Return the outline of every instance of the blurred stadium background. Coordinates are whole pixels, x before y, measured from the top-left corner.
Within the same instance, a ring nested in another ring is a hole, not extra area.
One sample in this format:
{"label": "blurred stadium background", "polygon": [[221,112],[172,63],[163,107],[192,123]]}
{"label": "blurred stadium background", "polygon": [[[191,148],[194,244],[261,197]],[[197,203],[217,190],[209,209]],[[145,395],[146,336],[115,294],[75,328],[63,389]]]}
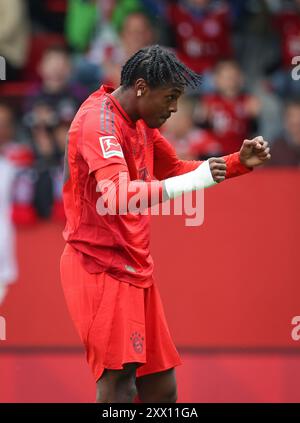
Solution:
{"label": "blurred stadium background", "polygon": [[203,75],[203,83],[198,92],[188,92],[180,102],[179,111],[161,129],[183,159],[203,159],[236,151],[244,138],[262,134],[271,143],[272,160],[268,167],[205,192],[205,221],[201,227],[185,227],[182,216],[154,217],[152,227],[152,250],[156,265],[156,273],[171,331],[185,364],[177,369],[180,402],[300,402],[300,340],[292,334],[292,319],[300,314],[299,255],[300,217],[300,71],[295,67],[300,61],[300,1],[268,0],[223,1],[197,0],[160,1],[148,0],[0,0],[0,55],[6,60],[6,80],[0,80],[0,315],[6,319],[6,340],[0,340],[0,402],[93,402],[95,387],[78,337],[68,316],[59,280],[59,259],[64,245],[61,233],[64,225],[64,215],[61,195],[64,148],[69,125],[80,103],[102,83],[118,86],[121,67],[125,60],[143,46],[156,43],[171,47],[187,65]]}

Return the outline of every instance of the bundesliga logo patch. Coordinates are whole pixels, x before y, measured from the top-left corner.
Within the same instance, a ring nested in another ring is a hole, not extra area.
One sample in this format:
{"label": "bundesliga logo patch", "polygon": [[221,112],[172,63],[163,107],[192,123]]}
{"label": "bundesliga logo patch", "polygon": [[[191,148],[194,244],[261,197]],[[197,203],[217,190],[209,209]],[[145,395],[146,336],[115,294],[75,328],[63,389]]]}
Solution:
{"label": "bundesliga logo patch", "polygon": [[104,136],[99,138],[100,144],[104,158],[109,158],[115,156],[120,157],[124,157],[123,152],[121,146],[117,140],[116,137],[112,136]]}

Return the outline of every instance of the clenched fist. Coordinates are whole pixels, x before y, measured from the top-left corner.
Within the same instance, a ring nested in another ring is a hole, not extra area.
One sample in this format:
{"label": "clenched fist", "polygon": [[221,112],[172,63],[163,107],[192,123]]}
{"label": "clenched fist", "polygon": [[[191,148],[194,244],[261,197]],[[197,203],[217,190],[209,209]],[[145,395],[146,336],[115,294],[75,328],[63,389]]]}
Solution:
{"label": "clenched fist", "polygon": [[259,136],[251,140],[244,140],[243,144],[240,150],[240,159],[241,163],[250,168],[258,166],[263,164],[271,158],[270,152],[270,148],[268,142],[264,140],[262,136]]}
{"label": "clenched fist", "polygon": [[215,182],[219,183],[225,180],[226,172],[226,164],[224,159],[222,158],[213,158],[215,157],[208,159],[209,164],[211,173],[213,178]]}

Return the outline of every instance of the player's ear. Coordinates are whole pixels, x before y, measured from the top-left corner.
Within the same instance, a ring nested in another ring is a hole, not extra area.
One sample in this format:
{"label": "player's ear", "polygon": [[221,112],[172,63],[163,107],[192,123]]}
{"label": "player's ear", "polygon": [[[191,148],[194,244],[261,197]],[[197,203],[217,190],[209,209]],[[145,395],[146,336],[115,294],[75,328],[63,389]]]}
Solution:
{"label": "player's ear", "polygon": [[136,80],[135,84],[135,88],[136,96],[139,97],[140,97],[147,93],[148,87],[148,86],[146,82],[143,78],[140,78]]}

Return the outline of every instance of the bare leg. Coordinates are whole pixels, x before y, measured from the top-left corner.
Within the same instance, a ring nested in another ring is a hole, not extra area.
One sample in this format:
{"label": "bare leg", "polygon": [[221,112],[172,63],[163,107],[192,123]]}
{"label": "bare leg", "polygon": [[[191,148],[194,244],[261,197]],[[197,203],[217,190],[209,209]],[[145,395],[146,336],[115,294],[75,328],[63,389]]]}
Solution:
{"label": "bare leg", "polygon": [[175,374],[175,369],[174,368],[161,372],[148,375],[140,377],[136,379],[136,385],[138,392],[139,399],[144,403],[176,403],[177,399],[177,386]]}
{"label": "bare leg", "polygon": [[136,386],[135,382],[136,378],[136,363],[130,363],[124,365],[124,369],[120,370],[113,370],[105,369],[102,376],[97,382],[97,397],[96,401],[100,403],[132,403],[134,398],[136,394]]}

